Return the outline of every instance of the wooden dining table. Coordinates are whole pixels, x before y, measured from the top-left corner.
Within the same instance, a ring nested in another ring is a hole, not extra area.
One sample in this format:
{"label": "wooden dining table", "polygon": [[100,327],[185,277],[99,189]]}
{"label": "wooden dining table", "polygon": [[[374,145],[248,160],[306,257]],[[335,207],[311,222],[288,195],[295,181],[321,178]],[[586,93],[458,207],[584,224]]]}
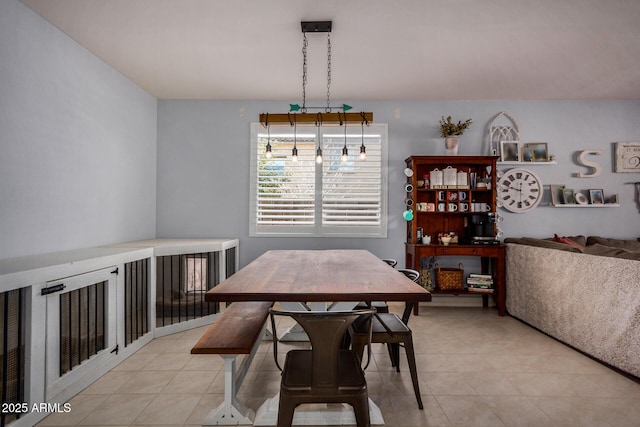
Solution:
{"label": "wooden dining table", "polygon": [[[263,301],[277,302],[288,310],[349,310],[362,301],[393,301],[413,303],[431,300],[431,293],[368,251],[362,250],[335,249],[331,250],[272,250],[268,251],[218,285],[206,292],[204,301],[213,302]],[[304,418],[304,423],[338,425],[356,423],[352,411],[346,410],[341,413],[334,410],[322,413],[314,410],[295,416]],[[266,401],[257,412],[254,425],[274,425],[277,417],[277,396]],[[378,407],[370,400],[371,424],[384,424]]]}
{"label": "wooden dining table", "polygon": [[268,251],[218,285],[205,293],[205,302],[263,301],[323,303],[347,303],[342,305],[333,305],[334,309],[351,306],[361,301],[372,301],[376,300],[413,302],[430,301],[432,294],[390,266],[367,250],[272,250]]}

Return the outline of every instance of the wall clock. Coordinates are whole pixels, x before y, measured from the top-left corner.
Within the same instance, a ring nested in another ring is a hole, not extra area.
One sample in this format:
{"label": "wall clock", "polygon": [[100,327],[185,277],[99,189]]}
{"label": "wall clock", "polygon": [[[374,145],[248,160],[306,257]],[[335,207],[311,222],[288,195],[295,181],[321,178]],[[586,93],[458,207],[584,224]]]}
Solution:
{"label": "wall clock", "polygon": [[540,203],[543,193],[543,186],[540,179],[535,173],[523,168],[513,168],[503,173],[498,182],[497,194],[498,200],[498,205],[514,213],[524,213],[534,208]]}
{"label": "wall clock", "polygon": [[640,142],[618,142],[616,145],[615,172],[640,172]]}

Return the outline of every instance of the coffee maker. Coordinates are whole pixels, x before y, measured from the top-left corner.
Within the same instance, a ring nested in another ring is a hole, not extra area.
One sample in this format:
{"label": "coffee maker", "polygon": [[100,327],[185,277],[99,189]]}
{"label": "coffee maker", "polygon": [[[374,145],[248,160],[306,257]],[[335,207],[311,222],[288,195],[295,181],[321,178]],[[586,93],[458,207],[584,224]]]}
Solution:
{"label": "coffee maker", "polygon": [[470,244],[497,244],[500,242],[496,239],[495,228],[495,212],[489,212],[487,213],[481,213],[469,215],[466,221],[466,235]]}

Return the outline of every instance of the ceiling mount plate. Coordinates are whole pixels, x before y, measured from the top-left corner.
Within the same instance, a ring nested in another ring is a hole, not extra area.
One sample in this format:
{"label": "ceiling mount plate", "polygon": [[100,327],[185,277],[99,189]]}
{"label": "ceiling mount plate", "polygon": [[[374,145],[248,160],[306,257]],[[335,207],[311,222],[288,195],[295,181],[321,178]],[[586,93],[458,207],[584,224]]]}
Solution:
{"label": "ceiling mount plate", "polygon": [[332,21],[302,21],[301,23],[302,33],[313,32],[331,32],[332,28]]}

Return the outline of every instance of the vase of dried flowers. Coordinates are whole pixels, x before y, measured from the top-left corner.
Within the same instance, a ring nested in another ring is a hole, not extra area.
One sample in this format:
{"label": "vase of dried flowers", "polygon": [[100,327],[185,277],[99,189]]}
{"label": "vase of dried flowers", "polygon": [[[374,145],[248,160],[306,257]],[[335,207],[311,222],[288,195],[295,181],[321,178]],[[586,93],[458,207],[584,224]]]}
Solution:
{"label": "vase of dried flowers", "polygon": [[457,155],[458,151],[458,139],[472,123],[472,119],[468,119],[462,123],[462,121],[454,122],[451,116],[445,117],[443,115],[440,121],[440,131],[441,135],[444,139],[446,151],[446,155]]}

